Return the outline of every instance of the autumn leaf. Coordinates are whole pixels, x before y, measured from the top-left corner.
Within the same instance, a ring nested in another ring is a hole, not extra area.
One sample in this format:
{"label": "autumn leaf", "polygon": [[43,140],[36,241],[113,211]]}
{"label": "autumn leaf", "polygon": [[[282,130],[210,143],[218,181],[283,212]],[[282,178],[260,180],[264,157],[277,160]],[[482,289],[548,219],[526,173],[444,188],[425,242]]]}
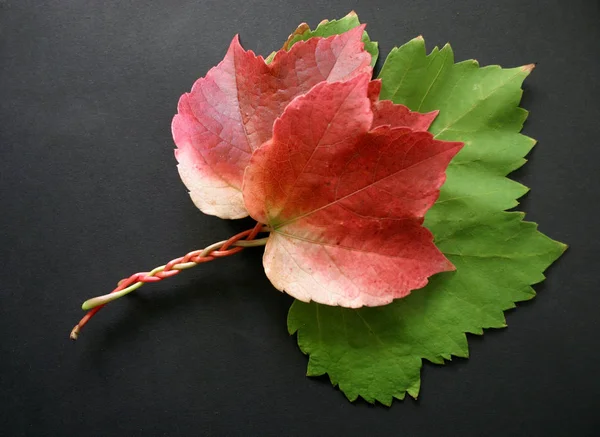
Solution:
{"label": "autumn leaf", "polygon": [[528,112],[518,107],[521,95],[521,83],[530,72],[531,66],[509,69],[493,66],[480,68],[474,60],[455,64],[453,52],[449,45],[426,56],[423,38],[417,38],[390,53],[380,75],[382,82],[381,96],[419,111],[440,110],[430,129],[437,140],[464,141],[465,146],[449,165],[439,199],[426,215],[425,226],[434,233],[437,246],[456,267],[457,272],[437,274],[425,288],[383,307],[350,309],[296,301],[291,307],[288,318],[289,333],[297,333],[299,346],[309,357],[307,375],[314,376],[327,374],[351,401],[361,397],[368,401],[390,405],[394,398],[403,399],[406,393],[416,398],[419,393],[422,358],[441,365],[454,356],[467,357],[469,352],[465,333],[482,334],[484,328],[501,328],[506,326],[504,311],[515,306],[515,302],[531,299],[536,294],[531,286],[544,280],[543,271],[562,254],[566,247],[540,233],[535,224],[523,221],[523,213],[503,211],[514,206],[528,189],[504,176],[525,163],[524,157],[536,142],[519,134]]}
{"label": "autumn leaf", "polygon": [[[428,132],[417,132],[387,120],[397,113],[408,115],[407,108],[398,108],[390,102],[379,110],[378,120],[384,125],[374,126],[373,102],[371,93],[378,89],[369,84],[369,73],[345,82],[319,84],[306,94],[294,100],[275,123],[272,138],[253,154],[245,173],[243,190],[246,207],[253,218],[270,226],[271,232],[263,260],[265,272],[275,287],[301,300],[352,307],[384,305],[426,285],[429,275],[454,269],[434,245],[432,234],[422,226],[424,215],[438,197],[440,187],[445,179],[444,171],[450,160],[462,148],[462,143],[437,141]],[[433,116],[427,114],[427,126]],[[420,114],[412,114],[416,120]]]}
{"label": "autumn leaf", "polygon": [[252,153],[263,143],[271,138],[273,122],[293,98],[303,94],[322,81],[338,81],[348,79],[363,73],[371,74],[371,55],[363,50],[362,36],[365,25],[360,25],[343,34],[296,43],[289,51],[281,50],[274,56],[273,62],[267,65],[262,57],[242,48],[237,37],[234,38],[223,61],[195,83],[190,93],[183,94],[178,105],[178,114],[173,118],[172,128],[180,176],[190,192],[192,200],[203,212],[225,218],[240,218],[247,215],[241,192],[243,173]]}

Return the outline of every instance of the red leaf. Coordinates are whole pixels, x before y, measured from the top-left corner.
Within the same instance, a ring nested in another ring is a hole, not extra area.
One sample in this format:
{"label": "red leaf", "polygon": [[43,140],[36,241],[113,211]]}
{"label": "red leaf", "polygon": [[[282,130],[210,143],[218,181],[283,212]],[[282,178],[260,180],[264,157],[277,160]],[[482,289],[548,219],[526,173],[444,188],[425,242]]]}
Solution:
{"label": "red leaf", "polygon": [[[445,178],[445,168],[463,144],[434,140],[431,134],[402,127],[381,126],[372,128],[373,120],[383,116],[371,108],[369,75],[361,75],[345,82],[319,84],[305,95],[295,99],[275,123],[272,139],[255,152],[246,171],[243,190],[246,207],[253,218],[272,227],[263,260],[266,273],[275,286],[301,300],[352,307],[384,305],[425,285],[432,274],[453,269],[452,264],[434,247],[432,234],[422,226],[424,213],[434,204]],[[390,114],[396,109],[385,106],[382,113]]]}
{"label": "red leaf", "polygon": [[271,138],[273,123],[293,98],[306,92],[320,82],[345,80],[362,73],[371,72],[370,55],[364,50],[361,39],[364,28],[364,24],[343,34],[327,38],[315,38],[295,44],[289,52],[284,50],[279,51],[271,64],[267,65],[262,57],[242,48],[237,37],[234,38],[223,61],[195,83],[190,93],[184,94],[179,101],[178,113],[173,120],[172,128],[180,174],[194,202],[203,212],[225,218],[240,218],[247,215],[241,192],[244,171],[254,150]]}

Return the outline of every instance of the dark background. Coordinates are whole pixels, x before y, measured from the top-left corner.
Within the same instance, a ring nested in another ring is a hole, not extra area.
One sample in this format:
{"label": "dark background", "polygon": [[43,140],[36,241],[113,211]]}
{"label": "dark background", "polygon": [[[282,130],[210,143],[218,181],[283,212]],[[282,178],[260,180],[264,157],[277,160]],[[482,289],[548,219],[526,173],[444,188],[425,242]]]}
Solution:
{"label": "dark background", "polygon": [[[571,0],[538,2],[469,0],[268,2],[263,0],[228,1],[5,1],[0,1],[0,330],[0,435],[13,436],[343,435],[598,436],[600,381],[597,371],[600,360],[597,283],[599,250],[597,176],[599,153],[600,9],[596,0]],[[170,126],[179,96],[221,59],[234,33],[240,33],[244,46],[265,55],[279,47],[301,20],[315,26],[321,19],[341,17],[354,8],[383,52],[378,67],[391,48],[423,33],[429,47],[451,41],[459,60],[472,58],[509,67],[535,62],[539,65],[526,83],[523,106],[532,112],[523,133],[540,140],[529,162],[513,176],[533,189],[520,206],[543,232],[570,245],[570,249],[551,270],[536,299],[507,314],[509,328],[470,338],[472,358],[443,366],[424,365],[421,399],[397,402],[390,408],[350,402],[324,378],[305,378],[306,359],[286,331],[286,313],[292,299],[276,291],[262,273],[260,248],[205,265],[144,290],[103,310],[74,344],[67,334],[80,317],[82,300],[111,290],[117,280],[251,227],[251,221],[229,222],[203,215],[191,202],[175,168]]]}

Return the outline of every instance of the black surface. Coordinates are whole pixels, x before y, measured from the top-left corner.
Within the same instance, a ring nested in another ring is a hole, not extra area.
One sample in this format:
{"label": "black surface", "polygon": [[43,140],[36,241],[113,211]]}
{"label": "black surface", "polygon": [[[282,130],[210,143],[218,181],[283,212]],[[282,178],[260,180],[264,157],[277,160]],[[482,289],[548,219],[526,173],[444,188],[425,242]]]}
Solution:
{"label": "black surface", "polygon": [[[598,235],[599,79],[600,11],[596,0],[534,2],[469,0],[268,2],[264,1],[19,1],[0,0],[0,250],[0,373],[0,435],[13,436],[344,435],[598,436],[600,400],[599,345]],[[228,222],[203,215],[194,207],[177,175],[169,126],[180,95],[223,56],[233,34],[240,33],[245,46],[265,55],[279,46],[298,23],[342,16],[355,8],[386,56],[391,48],[423,33],[430,48],[450,40],[459,59],[476,58],[483,64],[515,66],[538,61],[538,67],[526,83],[523,105],[532,112],[523,132],[540,140],[527,165],[514,176],[533,189],[521,206],[545,233],[570,245],[570,250],[548,273],[536,299],[507,314],[509,328],[470,338],[471,358],[443,366],[424,365],[421,399],[394,403],[392,408],[350,402],[326,380],[304,377],[306,360],[285,330],[286,312],[292,299],[274,290],[262,272],[259,249],[211,263],[144,290],[102,311],[73,345],[67,333],[82,314],[79,306],[85,298],[111,290],[117,280],[251,227],[250,221]]]}

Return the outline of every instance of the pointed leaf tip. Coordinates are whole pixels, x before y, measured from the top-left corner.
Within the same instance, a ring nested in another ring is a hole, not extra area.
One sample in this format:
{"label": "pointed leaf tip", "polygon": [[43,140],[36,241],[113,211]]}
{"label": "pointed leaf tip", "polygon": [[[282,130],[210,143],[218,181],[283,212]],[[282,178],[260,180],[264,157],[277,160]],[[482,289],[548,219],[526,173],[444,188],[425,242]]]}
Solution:
{"label": "pointed leaf tip", "polygon": [[530,73],[536,66],[536,64],[534,63],[530,63],[532,64],[525,65],[520,68],[527,73]]}

